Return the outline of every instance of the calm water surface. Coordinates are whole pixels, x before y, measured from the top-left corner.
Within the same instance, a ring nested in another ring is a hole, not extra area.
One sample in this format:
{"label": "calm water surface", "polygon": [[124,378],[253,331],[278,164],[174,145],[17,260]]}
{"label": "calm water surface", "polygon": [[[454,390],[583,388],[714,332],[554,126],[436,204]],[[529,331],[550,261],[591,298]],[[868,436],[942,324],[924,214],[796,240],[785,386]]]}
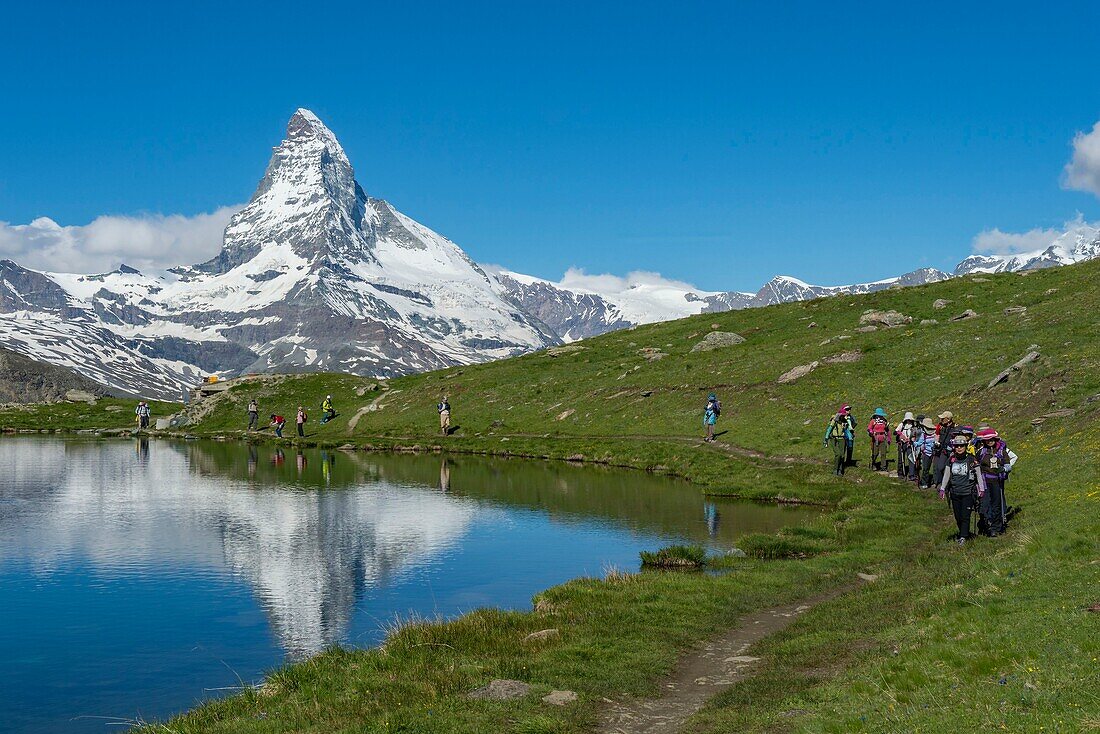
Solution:
{"label": "calm water surface", "polygon": [[381,642],[384,623],[409,614],[453,616],[482,605],[528,609],[533,593],[582,574],[601,575],[608,566],[636,570],[639,551],[681,540],[728,548],[745,531],[770,530],[802,520],[806,510],[706,500],[686,484],[643,474],[543,463],[479,459],[373,455],[199,442],[115,441],[5,438],[0,440],[0,661],[0,729],[6,732],[118,732],[125,721],[161,719],[245,681],[252,682],[286,659],[300,659],[336,643],[366,647]]}

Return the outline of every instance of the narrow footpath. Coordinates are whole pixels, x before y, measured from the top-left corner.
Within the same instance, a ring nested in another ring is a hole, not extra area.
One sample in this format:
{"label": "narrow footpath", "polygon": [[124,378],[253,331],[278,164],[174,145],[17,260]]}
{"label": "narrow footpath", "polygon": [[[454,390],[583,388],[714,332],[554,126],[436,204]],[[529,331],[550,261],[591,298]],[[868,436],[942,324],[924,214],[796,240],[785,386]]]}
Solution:
{"label": "narrow footpath", "polygon": [[792,624],[798,617],[818,604],[831,600],[855,588],[849,585],[791,604],[759,611],[742,618],[737,625],[680,659],[673,674],[662,683],[662,694],[656,698],[634,699],[611,703],[603,714],[600,731],[604,734],[673,734],[712,697],[752,674],[759,658],[747,655],[746,651],[754,644]]}

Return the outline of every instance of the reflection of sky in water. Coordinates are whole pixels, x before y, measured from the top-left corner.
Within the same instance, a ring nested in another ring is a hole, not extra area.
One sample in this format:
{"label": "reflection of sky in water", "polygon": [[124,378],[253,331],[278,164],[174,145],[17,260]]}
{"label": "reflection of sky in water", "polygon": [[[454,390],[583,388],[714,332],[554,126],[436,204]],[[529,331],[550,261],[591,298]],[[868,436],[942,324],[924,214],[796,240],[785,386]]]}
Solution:
{"label": "reflection of sky in water", "polygon": [[[573,471],[567,480],[544,468],[519,465],[462,462],[452,465],[434,457],[385,458],[222,445],[6,439],[0,442],[0,459],[8,471],[0,486],[0,604],[5,610],[0,646],[6,665],[0,669],[0,716],[10,731],[103,731],[105,721],[76,715],[157,718],[190,705],[204,690],[254,680],[286,655],[301,658],[337,641],[366,646],[381,641],[381,625],[400,615],[452,615],[483,605],[526,608],[535,592],[581,574],[601,575],[607,566],[635,569],[639,550],[682,538],[705,538],[709,511],[695,489],[645,478],[650,495],[638,508],[624,501],[586,511],[602,480]],[[774,528],[792,516],[775,508],[750,508]],[[676,519],[662,527],[645,527],[650,509]],[[646,507],[677,500],[676,507]]]}

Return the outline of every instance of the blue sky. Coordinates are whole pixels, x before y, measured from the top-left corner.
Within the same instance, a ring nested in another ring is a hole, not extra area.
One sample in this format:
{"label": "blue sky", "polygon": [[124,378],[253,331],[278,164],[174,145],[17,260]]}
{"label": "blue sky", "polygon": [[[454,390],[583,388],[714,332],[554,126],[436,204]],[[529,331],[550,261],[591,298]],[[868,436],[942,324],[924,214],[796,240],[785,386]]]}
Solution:
{"label": "blue sky", "polygon": [[1090,131],[1100,118],[1095,40],[1100,4],[1001,3],[996,11],[944,2],[876,10],[838,3],[333,4],[6,3],[0,51],[0,221],[19,226],[44,215],[63,225],[84,225],[102,215],[199,214],[248,200],[295,107],[310,107],[339,135],[365,189],[461,244],[475,259],[554,279],[574,265],[593,273],[651,270],[710,289],[754,289],[778,271],[823,284],[872,280],[924,265],[952,268],[983,230],[1018,232],[1060,226],[1077,215],[1100,220],[1097,194],[1066,189],[1061,183],[1075,134]]}

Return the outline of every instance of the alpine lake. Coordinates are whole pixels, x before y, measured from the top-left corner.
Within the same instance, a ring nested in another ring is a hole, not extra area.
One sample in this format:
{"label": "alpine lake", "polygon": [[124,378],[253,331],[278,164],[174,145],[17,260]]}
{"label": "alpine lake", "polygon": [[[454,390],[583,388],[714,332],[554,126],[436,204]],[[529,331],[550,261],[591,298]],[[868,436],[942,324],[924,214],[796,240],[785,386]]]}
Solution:
{"label": "alpine lake", "polygon": [[395,619],[452,617],[481,606],[528,609],[536,592],[579,576],[602,576],[610,569],[638,571],[639,552],[677,543],[701,544],[718,553],[734,547],[740,534],[801,523],[817,510],[706,497],[688,483],[634,471],[545,462],[467,457],[387,455],[201,441],[3,437],[0,456],[6,469],[0,484],[0,652],[0,720],[6,733],[120,731],[135,723],[163,720],[204,700],[262,681],[265,671],[336,645],[363,647],[378,645]]}

